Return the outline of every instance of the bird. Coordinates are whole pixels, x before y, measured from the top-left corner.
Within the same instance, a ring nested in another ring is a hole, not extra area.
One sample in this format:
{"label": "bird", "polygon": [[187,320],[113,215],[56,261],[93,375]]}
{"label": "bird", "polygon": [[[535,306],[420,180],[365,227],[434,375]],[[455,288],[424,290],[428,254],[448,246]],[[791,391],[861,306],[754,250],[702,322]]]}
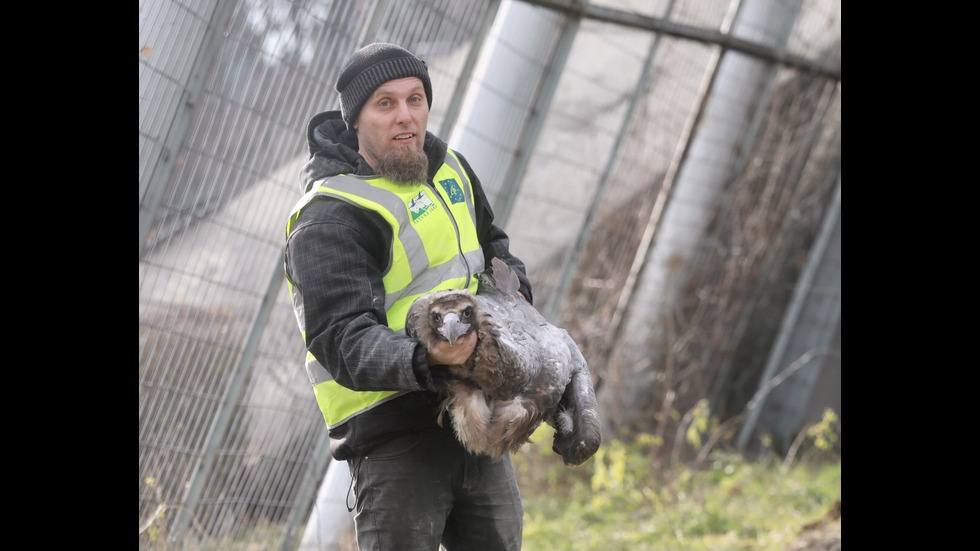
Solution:
{"label": "bird", "polygon": [[440,423],[447,412],[457,438],[468,452],[489,455],[496,462],[506,453],[517,453],[543,421],[556,429],[552,448],[568,466],[579,465],[595,454],[601,443],[599,412],[590,372],[584,356],[567,331],[548,322],[519,292],[519,280],[515,272],[499,258],[493,258],[489,269],[480,274],[480,284],[476,295],[465,289],[440,290],[422,296],[414,301],[406,317],[406,334],[433,347],[437,339],[453,343],[464,334],[476,331],[478,338],[474,352],[461,364],[448,366],[449,378],[443,390],[438,412]]}

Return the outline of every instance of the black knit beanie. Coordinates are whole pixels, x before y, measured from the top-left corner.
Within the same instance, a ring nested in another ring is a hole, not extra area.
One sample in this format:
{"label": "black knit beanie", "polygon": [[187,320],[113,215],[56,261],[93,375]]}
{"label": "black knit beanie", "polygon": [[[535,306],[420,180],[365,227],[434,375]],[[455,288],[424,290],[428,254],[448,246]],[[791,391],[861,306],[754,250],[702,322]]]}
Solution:
{"label": "black knit beanie", "polygon": [[336,84],[336,89],[340,94],[342,116],[348,129],[353,129],[362,106],[378,87],[391,80],[409,77],[419,77],[422,81],[428,104],[431,109],[432,101],[432,90],[426,64],[407,50],[393,44],[385,43],[373,43],[354,52],[343,68]]}

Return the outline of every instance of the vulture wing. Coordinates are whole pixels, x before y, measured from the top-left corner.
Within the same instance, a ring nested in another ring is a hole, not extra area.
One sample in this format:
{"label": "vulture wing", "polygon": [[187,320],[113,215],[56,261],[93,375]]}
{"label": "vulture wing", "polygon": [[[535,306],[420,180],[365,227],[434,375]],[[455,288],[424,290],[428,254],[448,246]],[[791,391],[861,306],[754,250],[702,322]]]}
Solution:
{"label": "vulture wing", "polygon": [[493,319],[501,336],[498,340],[501,345],[513,347],[515,364],[511,368],[522,375],[516,377],[527,382],[515,400],[534,413],[533,424],[525,429],[528,437],[543,419],[556,429],[553,449],[562,456],[564,462],[569,465],[581,464],[596,452],[601,442],[601,434],[598,407],[587,362],[576,344],[567,331],[550,323],[529,303],[518,294],[519,281],[515,273],[500,259],[493,258],[490,273],[485,273],[477,299],[480,310]]}

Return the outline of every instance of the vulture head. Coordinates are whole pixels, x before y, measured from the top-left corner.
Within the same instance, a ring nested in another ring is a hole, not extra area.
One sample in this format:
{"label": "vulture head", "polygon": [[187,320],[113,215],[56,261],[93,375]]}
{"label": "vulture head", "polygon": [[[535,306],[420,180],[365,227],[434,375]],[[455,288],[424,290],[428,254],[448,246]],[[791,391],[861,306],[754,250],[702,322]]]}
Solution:
{"label": "vulture head", "polygon": [[473,295],[465,290],[445,290],[432,293],[417,299],[407,314],[406,323],[406,333],[432,347],[435,340],[446,340],[453,346],[459,338],[476,328],[477,305]]}

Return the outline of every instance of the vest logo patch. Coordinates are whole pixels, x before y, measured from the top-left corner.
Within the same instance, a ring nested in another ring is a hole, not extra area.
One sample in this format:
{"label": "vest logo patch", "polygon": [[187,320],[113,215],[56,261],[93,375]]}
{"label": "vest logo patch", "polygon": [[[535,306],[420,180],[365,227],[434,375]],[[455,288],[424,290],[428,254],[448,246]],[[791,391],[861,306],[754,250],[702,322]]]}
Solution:
{"label": "vest logo patch", "polygon": [[408,206],[411,214],[411,218],[414,223],[417,220],[428,212],[430,208],[434,207],[433,202],[427,196],[424,191],[420,191],[417,196],[410,201]]}
{"label": "vest logo patch", "polygon": [[465,201],[465,198],[462,189],[455,179],[451,178],[450,179],[440,180],[439,183],[443,188],[449,197],[452,204],[460,203]]}

